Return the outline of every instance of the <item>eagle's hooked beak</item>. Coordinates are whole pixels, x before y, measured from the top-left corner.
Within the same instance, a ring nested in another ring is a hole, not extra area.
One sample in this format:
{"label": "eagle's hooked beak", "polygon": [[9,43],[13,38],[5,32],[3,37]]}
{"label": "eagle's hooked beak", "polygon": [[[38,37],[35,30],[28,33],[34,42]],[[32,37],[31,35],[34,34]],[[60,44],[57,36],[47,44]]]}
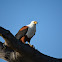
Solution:
{"label": "eagle's hooked beak", "polygon": [[34,24],[38,24],[38,22],[36,21],[34,21]]}

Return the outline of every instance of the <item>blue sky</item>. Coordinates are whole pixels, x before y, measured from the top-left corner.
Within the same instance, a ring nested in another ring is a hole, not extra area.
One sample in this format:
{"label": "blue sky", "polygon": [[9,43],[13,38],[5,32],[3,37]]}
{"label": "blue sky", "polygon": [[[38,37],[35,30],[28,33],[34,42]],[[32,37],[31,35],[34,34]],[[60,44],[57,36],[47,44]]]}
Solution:
{"label": "blue sky", "polygon": [[[36,34],[31,40],[31,45],[32,43],[35,47],[37,49],[42,53],[47,55],[50,56],[57,58],[62,58],[62,0],[0,0],[0,26],[1,26],[11,31],[12,34],[15,35],[21,27],[26,25],[28,24],[33,20],[38,21],[37,27]],[[4,42],[4,41],[0,36],[0,41]],[[6,62],[1,59],[0,60],[0,61],[1,62]]]}

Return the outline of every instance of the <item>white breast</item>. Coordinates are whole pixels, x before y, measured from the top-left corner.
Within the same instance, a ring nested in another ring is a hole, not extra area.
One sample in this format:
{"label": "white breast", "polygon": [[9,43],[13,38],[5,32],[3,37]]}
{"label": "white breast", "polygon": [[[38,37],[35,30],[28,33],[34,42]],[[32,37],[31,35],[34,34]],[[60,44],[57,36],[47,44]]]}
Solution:
{"label": "white breast", "polygon": [[36,31],[36,25],[32,26],[27,26],[29,27],[27,33],[25,34],[29,37],[27,38],[31,38],[33,35],[34,37],[34,35]]}

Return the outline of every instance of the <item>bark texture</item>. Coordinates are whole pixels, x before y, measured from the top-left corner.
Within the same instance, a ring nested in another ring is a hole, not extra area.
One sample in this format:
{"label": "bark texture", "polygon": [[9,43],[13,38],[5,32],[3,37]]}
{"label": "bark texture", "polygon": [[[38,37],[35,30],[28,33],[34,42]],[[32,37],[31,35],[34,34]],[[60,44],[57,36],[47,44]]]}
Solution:
{"label": "bark texture", "polygon": [[[5,60],[9,62],[62,62],[62,59],[55,58],[48,56],[41,53],[37,50],[35,48],[30,47],[28,44],[24,44],[21,42],[19,40],[15,38],[15,36],[12,35],[12,33],[9,30],[7,30],[2,27],[0,27],[0,36],[2,36],[4,39],[6,43],[6,45],[4,43],[0,42],[0,58],[4,59]],[[25,32],[23,30],[24,34],[21,33],[21,36],[24,36],[24,35],[26,32]],[[6,45],[8,45],[6,46]]]}

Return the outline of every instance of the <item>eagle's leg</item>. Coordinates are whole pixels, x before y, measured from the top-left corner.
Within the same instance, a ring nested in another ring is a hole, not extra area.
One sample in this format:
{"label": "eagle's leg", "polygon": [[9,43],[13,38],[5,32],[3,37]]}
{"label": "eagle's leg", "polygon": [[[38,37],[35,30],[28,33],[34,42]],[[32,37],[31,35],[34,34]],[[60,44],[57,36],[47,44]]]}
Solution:
{"label": "eagle's leg", "polygon": [[30,45],[30,42],[27,43]]}
{"label": "eagle's leg", "polygon": [[30,42],[27,43],[31,46],[29,47],[33,47],[34,46],[30,44]]}

